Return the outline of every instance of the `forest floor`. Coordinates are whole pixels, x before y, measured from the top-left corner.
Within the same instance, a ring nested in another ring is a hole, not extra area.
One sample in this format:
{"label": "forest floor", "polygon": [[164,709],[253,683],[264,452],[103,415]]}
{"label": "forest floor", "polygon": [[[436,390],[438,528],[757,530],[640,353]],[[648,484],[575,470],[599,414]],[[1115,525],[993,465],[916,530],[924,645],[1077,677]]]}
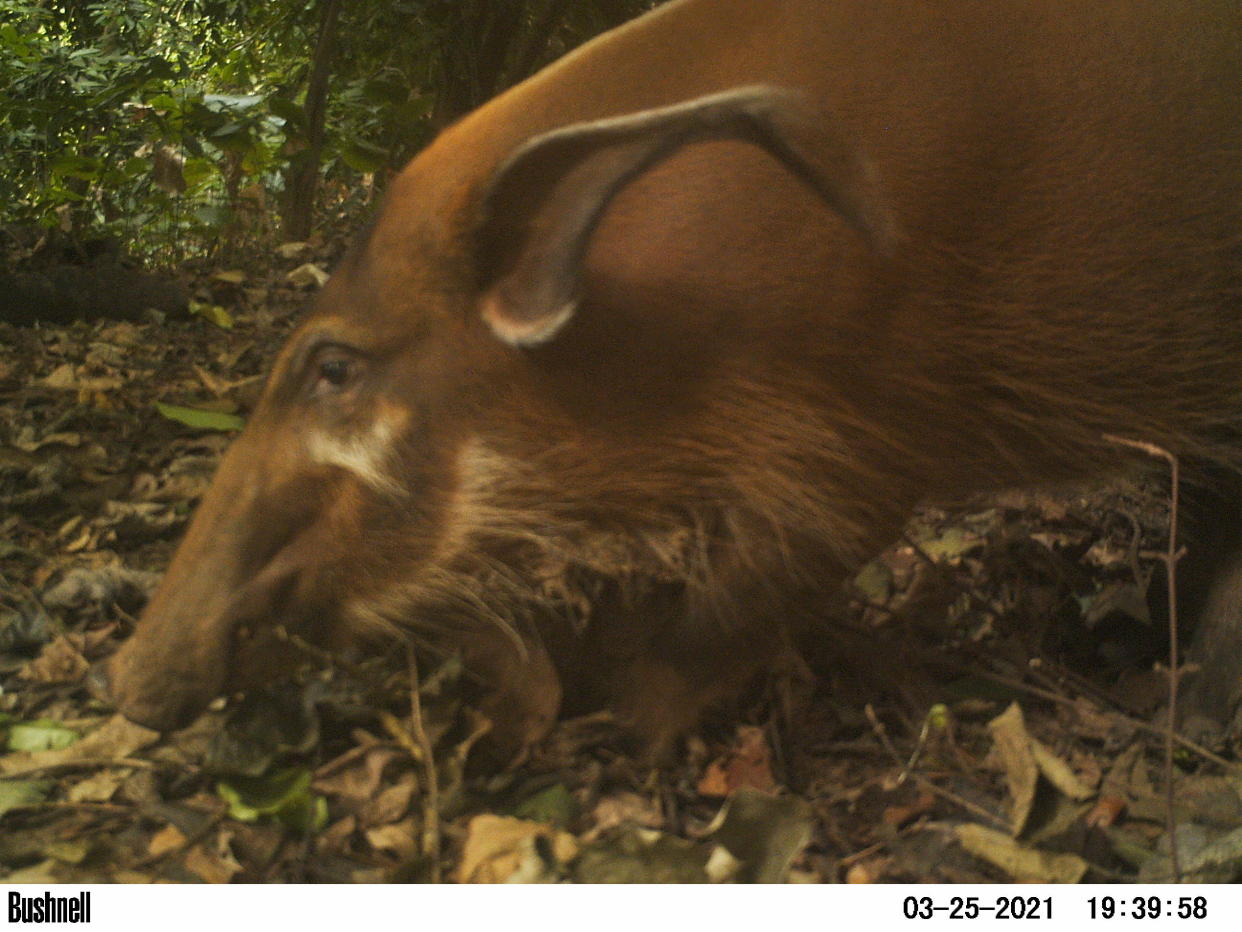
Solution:
{"label": "forest floor", "polygon": [[1177,746],[1168,766],[1161,710],[1167,695],[1164,624],[1147,618],[1147,589],[1161,575],[1167,505],[1142,484],[1018,494],[916,516],[902,540],[855,577],[848,616],[826,626],[802,662],[776,674],[737,715],[709,723],[685,741],[674,763],[656,769],[629,755],[605,714],[562,722],[527,762],[503,772],[475,773],[469,754],[486,723],[461,700],[455,663],[422,669],[416,704],[404,652],[345,667],[332,662],[263,692],[221,702],[185,731],[163,736],[120,719],[92,687],[91,670],[129,634],[231,435],[229,418],[248,413],[270,360],[308,299],[281,274],[203,276],[191,318],[0,328],[0,878],[6,882],[769,881],[824,882],[1147,881],[1171,878],[1169,826],[1176,825],[1177,868],[1188,880],[1227,881],[1242,877],[1242,783],[1232,749]]}

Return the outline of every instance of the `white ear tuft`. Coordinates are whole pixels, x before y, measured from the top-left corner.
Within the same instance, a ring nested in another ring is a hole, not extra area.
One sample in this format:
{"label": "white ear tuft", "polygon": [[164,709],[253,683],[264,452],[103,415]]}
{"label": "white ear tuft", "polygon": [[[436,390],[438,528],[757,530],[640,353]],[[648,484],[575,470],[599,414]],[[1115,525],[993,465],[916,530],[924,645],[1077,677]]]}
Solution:
{"label": "white ear tuft", "polygon": [[534,347],[551,340],[573,316],[577,308],[577,302],[573,300],[565,302],[554,312],[535,318],[518,317],[510,312],[501,298],[493,291],[484,296],[480,305],[481,316],[496,336],[505,343],[517,347]]}

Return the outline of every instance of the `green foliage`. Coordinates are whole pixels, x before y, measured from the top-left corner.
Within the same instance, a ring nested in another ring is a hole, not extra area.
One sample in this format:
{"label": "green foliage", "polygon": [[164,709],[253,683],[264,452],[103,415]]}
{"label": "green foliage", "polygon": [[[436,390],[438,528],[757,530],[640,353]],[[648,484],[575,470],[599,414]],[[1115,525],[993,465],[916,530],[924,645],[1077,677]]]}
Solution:
{"label": "green foliage", "polygon": [[18,807],[36,805],[44,801],[53,789],[54,784],[52,780],[44,779],[35,780],[0,780],[0,815]]}
{"label": "green foliage", "polygon": [[[301,158],[317,158],[320,209],[344,217],[363,209],[372,194],[371,177],[380,184],[442,126],[584,39],[653,5],[652,0],[348,0],[331,34],[327,107],[320,126],[310,125],[305,98],[328,0],[274,0],[261,4],[231,0],[0,0],[0,223],[119,235],[135,251],[172,260],[275,236],[272,214]],[[310,145],[319,130],[322,145]]]}
{"label": "green foliage", "polygon": [[228,803],[230,816],[244,822],[254,822],[265,816],[274,818],[291,829],[307,833],[319,831],[326,825],[328,813],[326,800],[311,791],[312,773],[305,768],[295,767],[255,777],[234,776],[227,780],[218,782],[216,788],[219,795]]}
{"label": "green foliage", "polygon": [[35,2],[4,0],[0,4],[0,198],[7,223],[112,232],[134,241],[137,231],[155,232],[162,220],[167,239],[194,234],[201,218],[181,210],[178,162],[196,160],[185,169],[187,194],[220,188],[226,167],[239,154],[262,155],[254,119],[241,103],[211,97],[193,75],[215,76],[229,64],[222,42],[232,4],[187,2],[171,7],[139,0]]}
{"label": "green foliage", "polygon": [[156,408],[162,416],[196,429],[219,431],[240,431],[244,425],[244,420],[236,415],[162,403],[157,403]]}
{"label": "green foliage", "polygon": [[80,736],[78,732],[54,721],[46,719],[38,719],[28,722],[16,722],[8,725],[5,741],[6,748],[10,751],[38,751],[62,749],[76,742]]}

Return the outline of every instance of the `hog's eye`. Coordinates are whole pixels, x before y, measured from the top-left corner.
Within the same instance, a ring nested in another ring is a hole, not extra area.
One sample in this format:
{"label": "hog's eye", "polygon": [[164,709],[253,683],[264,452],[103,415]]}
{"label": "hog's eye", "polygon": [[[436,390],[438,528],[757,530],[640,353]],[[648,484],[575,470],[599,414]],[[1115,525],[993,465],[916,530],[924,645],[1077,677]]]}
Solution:
{"label": "hog's eye", "polygon": [[321,361],[319,365],[318,377],[321,381],[338,388],[343,386],[350,380],[352,367],[350,361],[342,358],[330,358]]}
{"label": "hog's eye", "polygon": [[360,370],[360,362],[354,355],[336,347],[325,349],[316,355],[311,364],[310,379],[311,390],[314,395],[319,396],[338,394],[349,389],[357,380]]}

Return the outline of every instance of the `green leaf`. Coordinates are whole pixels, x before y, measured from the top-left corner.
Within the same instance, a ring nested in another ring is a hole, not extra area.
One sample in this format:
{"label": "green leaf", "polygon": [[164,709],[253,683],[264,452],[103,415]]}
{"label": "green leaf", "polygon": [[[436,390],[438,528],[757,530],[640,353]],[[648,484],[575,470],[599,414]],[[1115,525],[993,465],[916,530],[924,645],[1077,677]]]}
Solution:
{"label": "green leaf", "polygon": [[0,815],[14,808],[40,803],[46,798],[54,784],[53,780],[0,780]]}
{"label": "green leaf", "polygon": [[234,325],[234,319],[223,306],[200,302],[190,301],[189,308],[191,313],[202,318],[224,330],[231,330]]}
{"label": "green leaf", "polygon": [[375,172],[386,164],[389,154],[385,149],[359,141],[342,147],[340,154],[342,160],[351,168],[359,172],[366,173]]}
{"label": "green leaf", "polygon": [[294,767],[253,778],[235,777],[217,783],[217,794],[228,804],[230,816],[244,822],[254,822],[265,816],[272,817],[288,827],[303,832],[316,831],[326,825],[328,813],[325,799],[310,792],[312,775],[308,768]]}
{"label": "green leaf", "polygon": [[893,577],[892,570],[880,560],[874,560],[865,565],[858,573],[853,581],[854,586],[871,604],[882,605],[886,603],[892,595],[893,583]]}
{"label": "green leaf", "polygon": [[558,783],[526,799],[515,808],[512,814],[521,819],[551,824],[560,827],[567,827],[578,815],[578,804],[566,787]]}
{"label": "green leaf", "polygon": [[159,93],[150,97],[146,102],[149,106],[158,110],[175,111],[179,109],[178,102],[176,98],[167,93]]}
{"label": "green leaf", "polygon": [[227,208],[215,205],[209,205],[198,208],[193,212],[193,216],[200,222],[212,227],[222,226],[227,223],[231,215]]}
{"label": "green leaf", "polygon": [[191,157],[187,158],[182,168],[182,173],[188,189],[194,189],[209,180],[218,177],[219,172],[215,165],[209,160],[204,158]]}
{"label": "green leaf", "polygon": [[196,429],[223,431],[241,430],[244,425],[244,420],[236,415],[228,414],[156,402],[156,408],[162,416]]}
{"label": "green leaf", "polygon": [[274,95],[267,100],[269,109],[273,114],[289,122],[299,126],[305,126],[305,110],[290,98]]}
{"label": "green leaf", "polygon": [[258,95],[242,95],[204,94],[203,103],[210,108],[225,111],[243,111],[251,109],[260,104],[264,99]]}
{"label": "green leaf", "polygon": [[960,527],[948,527],[938,534],[916,539],[924,553],[934,561],[952,562],[961,558],[971,551],[983,546],[983,540],[979,535]]}
{"label": "green leaf", "polygon": [[9,728],[7,746],[10,751],[33,751],[54,750],[64,748],[76,742],[81,737],[79,733],[51,720],[39,719],[29,722],[12,724]]}
{"label": "green leaf", "polygon": [[53,175],[61,177],[70,177],[90,181],[96,180],[102,172],[102,165],[99,160],[70,154],[60,156],[53,160],[51,167]]}

